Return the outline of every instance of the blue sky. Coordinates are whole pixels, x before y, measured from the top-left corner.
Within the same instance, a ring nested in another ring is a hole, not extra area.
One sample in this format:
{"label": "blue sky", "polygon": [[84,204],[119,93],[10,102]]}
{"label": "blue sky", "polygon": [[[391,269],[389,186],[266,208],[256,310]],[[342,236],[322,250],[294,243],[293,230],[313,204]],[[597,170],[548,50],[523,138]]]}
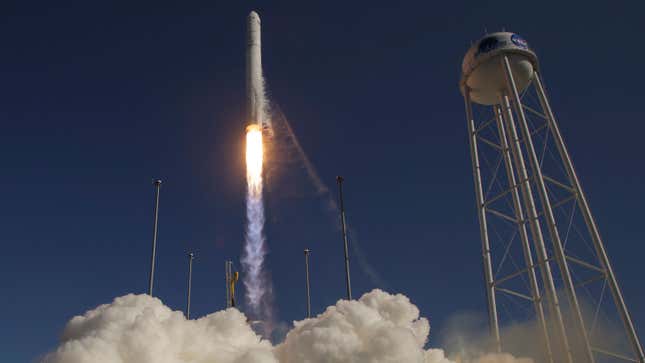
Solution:
{"label": "blue sky", "polygon": [[[73,316],[126,293],[146,292],[152,219],[152,178],[162,178],[156,295],[175,310],[185,308],[186,251],[195,250],[192,316],[201,316],[224,306],[223,260],[239,258],[244,226],[244,176],[243,153],[245,16],[252,9],[258,9],[263,21],[263,62],[271,101],[285,114],[324,182],[333,188],[336,174],[345,176],[347,216],[366,259],[382,278],[380,282],[370,278],[353,258],[352,279],[355,296],[377,287],[406,294],[432,322],[431,346],[449,317],[463,311],[485,312],[478,231],[463,103],[458,87],[461,59],[468,47],[486,31],[506,29],[522,34],[537,52],[551,100],[641,336],[645,327],[645,294],[642,288],[644,174],[642,84],[642,3],[595,4],[492,2],[410,2],[382,5],[374,2],[314,3],[158,2],[73,2],[62,5],[45,2],[2,4],[0,28],[4,54],[0,59],[0,159],[3,170],[0,180],[0,243],[1,356],[6,361],[29,361],[54,348],[63,325]],[[312,248],[312,309],[318,313],[344,295],[341,238],[296,158],[275,154],[267,187],[268,266],[272,274],[279,317],[288,323],[305,315],[302,249]]]}

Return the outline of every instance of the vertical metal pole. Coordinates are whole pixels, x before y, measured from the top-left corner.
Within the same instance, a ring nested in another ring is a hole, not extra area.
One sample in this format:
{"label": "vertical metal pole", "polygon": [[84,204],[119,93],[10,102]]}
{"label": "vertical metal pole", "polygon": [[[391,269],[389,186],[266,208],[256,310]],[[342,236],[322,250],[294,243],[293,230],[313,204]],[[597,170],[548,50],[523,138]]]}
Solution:
{"label": "vertical metal pole", "polygon": [[502,95],[502,105],[506,129],[511,142],[511,149],[517,170],[521,189],[532,237],[537,255],[546,294],[550,309],[551,317],[558,332],[555,342],[559,342],[564,354],[563,360],[569,363],[573,363],[573,359],[567,336],[557,293],[547,253],[536,207],[532,192],[520,142],[515,125],[509,99],[507,95]]}
{"label": "vertical metal pole", "polygon": [[192,280],[192,268],[194,256],[194,253],[190,252],[192,253],[188,253],[189,264],[188,283],[187,297],[186,318],[190,319],[191,296]]}
{"label": "vertical metal pole", "polygon": [[537,281],[533,259],[526,227],[526,222],[523,213],[511,157],[502,117],[499,106],[494,106],[500,143],[502,150],[505,167],[513,202],[515,217],[518,222],[518,228],[522,245],[524,257],[531,288],[533,302],[539,325],[544,341],[545,355],[548,362],[554,362],[550,345],[550,340],[542,303],[542,299]]}
{"label": "vertical metal pole", "polygon": [[499,328],[493,272],[490,245],[488,237],[486,210],[484,199],[478,150],[477,143],[477,136],[470,98],[470,90],[467,89],[465,93],[465,105],[467,117],[471,156],[473,176],[474,177],[478,216],[480,228],[480,235],[482,243],[482,252],[484,272],[486,288],[486,293],[488,300],[488,309],[490,333],[494,343],[496,352],[501,353],[502,349]]}
{"label": "vertical metal pole", "polygon": [[231,271],[230,263],[229,261],[225,261],[225,273],[226,293],[226,307],[229,308],[231,307],[231,293],[230,289]]}
{"label": "vertical metal pole", "polygon": [[618,283],[612,268],[597,226],[592,214],[587,200],[567,149],[555,118],[545,93],[539,74],[535,74],[536,90],[543,110],[546,114],[549,127],[554,138],[557,149],[562,160],[570,182],[575,191],[579,205],[592,240],[601,265],[606,272],[610,288],[618,311],[620,315],[635,354],[638,358],[639,362],[645,363],[645,355]]}
{"label": "vertical metal pole", "polygon": [[504,56],[502,62],[505,74],[508,90],[511,94],[515,108],[526,149],[537,187],[537,191],[541,201],[543,213],[544,213],[555,255],[572,310],[573,319],[580,338],[583,345],[583,350],[587,362],[594,363],[594,357],[589,342],[587,333],[575,290],[560,237],[556,225],[555,219],[544,181],[539,160],[535,151],[530,131],[513,77],[508,57]]}
{"label": "vertical metal pole", "polygon": [[307,318],[311,318],[311,310],[310,289],[310,285],[309,264],[309,255],[312,251],[309,249],[305,249],[304,252],[305,258],[306,280],[306,295],[307,301],[306,299],[307,307]]}
{"label": "vertical metal pole", "polygon": [[346,222],[344,205],[342,185],[344,178],[340,176],[337,176],[337,182],[339,189],[339,196],[341,216],[341,223],[342,231],[344,246],[344,252],[345,264],[347,299],[352,301],[350,273],[349,262],[348,242],[346,230]]}
{"label": "vertical metal pole", "polygon": [[155,196],[154,217],[153,232],[152,245],[151,260],[149,278],[149,288],[148,293],[151,297],[153,295],[153,291],[154,275],[156,255],[156,247],[158,227],[158,214],[160,185],[163,182],[159,179],[153,181],[155,188]]}

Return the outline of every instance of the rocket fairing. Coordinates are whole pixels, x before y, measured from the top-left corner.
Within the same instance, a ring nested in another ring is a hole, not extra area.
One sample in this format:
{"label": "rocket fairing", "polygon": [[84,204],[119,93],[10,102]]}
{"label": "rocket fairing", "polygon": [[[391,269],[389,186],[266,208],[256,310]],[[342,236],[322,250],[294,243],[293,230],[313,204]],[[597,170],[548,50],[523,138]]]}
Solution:
{"label": "rocket fairing", "polygon": [[246,62],[246,77],[247,99],[247,126],[256,125],[262,130],[266,121],[264,118],[265,106],[264,84],[263,81],[261,55],[261,24],[259,15],[255,11],[251,11],[248,16],[247,21],[247,39]]}

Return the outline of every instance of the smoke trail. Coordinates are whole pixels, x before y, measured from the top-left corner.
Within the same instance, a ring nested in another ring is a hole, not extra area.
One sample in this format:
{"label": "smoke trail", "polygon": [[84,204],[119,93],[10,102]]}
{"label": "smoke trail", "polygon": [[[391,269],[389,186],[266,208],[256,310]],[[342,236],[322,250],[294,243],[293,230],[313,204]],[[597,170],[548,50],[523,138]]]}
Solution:
{"label": "smoke trail", "polygon": [[[338,218],[340,210],[336,200],[336,196],[333,193],[320,177],[316,169],[301,145],[290,124],[286,116],[277,105],[273,105],[272,111],[279,124],[274,124],[274,130],[280,126],[286,136],[287,141],[291,143],[295,149],[296,153],[300,159],[310,181],[314,187],[318,196],[325,202],[324,206],[327,213],[332,217],[334,225],[340,229],[340,224]],[[361,269],[370,279],[375,285],[381,288],[390,288],[387,282],[368,261],[366,256],[361,246],[355,229],[347,222],[348,233],[351,238],[350,245],[353,253]]]}

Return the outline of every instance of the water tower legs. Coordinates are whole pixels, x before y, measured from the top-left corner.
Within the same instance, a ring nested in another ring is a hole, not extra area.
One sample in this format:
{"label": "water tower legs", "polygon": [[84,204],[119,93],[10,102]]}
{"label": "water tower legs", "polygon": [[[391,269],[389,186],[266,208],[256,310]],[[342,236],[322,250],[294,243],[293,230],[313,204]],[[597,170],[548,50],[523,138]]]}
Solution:
{"label": "water tower legs", "polygon": [[511,142],[510,147],[516,166],[521,189],[527,214],[528,221],[536,251],[546,294],[550,309],[551,317],[554,321],[555,328],[557,331],[557,341],[564,352],[565,361],[572,363],[573,359],[571,353],[558,298],[541,227],[539,222],[539,218],[529,179],[528,173],[522,152],[521,146],[508,96],[504,95],[502,98],[502,108],[504,115],[505,127]]}
{"label": "water tower legs", "polygon": [[560,236],[556,227],[554,214],[550,199],[549,199],[539,159],[535,150],[530,130],[526,119],[517,88],[514,81],[509,62],[508,57],[504,55],[502,62],[504,68],[507,84],[507,88],[513,99],[513,103],[521,131],[536,185],[538,194],[542,205],[542,211],[545,217],[556,260],[560,269],[560,272],[572,311],[573,319],[579,336],[582,340],[583,348],[586,358],[589,363],[593,363],[594,359],[575,289]]}
{"label": "water tower legs", "polygon": [[548,125],[555,142],[559,155],[562,160],[571,185],[574,189],[574,191],[595,249],[601,266],[605,270],[605,274],[617,308],[631,344],[634,352],[637,356],[640,363],[645,363],[645,355],[626,305],[621,291],[619,285],[615,276],[598,229],[592,214],[587,200],[581,186],[562,136],[545,93],[539,74],[536,71],[535,78],[535,88],[543,111],[546,115]]}
{"label": "water tower legs", "polygon": [[537,279],[535,272],[536,265],[534,263],[533,259],[523,211],[514,170],[508,141],[504,127],[504,122],[500,107],[496,105],[494,109],[502,155],[509,184],[509,191],[512,197],[513,204],[513,208],[521,241],[523,253],[531,291],[531,295],[540,331],[541,331],[545,351],[544,354],[548,362],[554,362],[549,335]]}
{"label": "water tower legs", "polygon": [[480,235],[482,243],[482,252],[486,291],[488,302],[488,313],[490,334],[493,340],[494,347],[494,351],[498,353],[502,351],[495,291],[495,284],[492,264],[490,243],[489,242],[487,226],[488,227],[486,207],[482,183],[481,170],[477,140],[478,134],[473,115],[470,97],[470,91],[468,90],[464,94],[468,126],[472,165],[477,203],[478,216],[480,228]]}

